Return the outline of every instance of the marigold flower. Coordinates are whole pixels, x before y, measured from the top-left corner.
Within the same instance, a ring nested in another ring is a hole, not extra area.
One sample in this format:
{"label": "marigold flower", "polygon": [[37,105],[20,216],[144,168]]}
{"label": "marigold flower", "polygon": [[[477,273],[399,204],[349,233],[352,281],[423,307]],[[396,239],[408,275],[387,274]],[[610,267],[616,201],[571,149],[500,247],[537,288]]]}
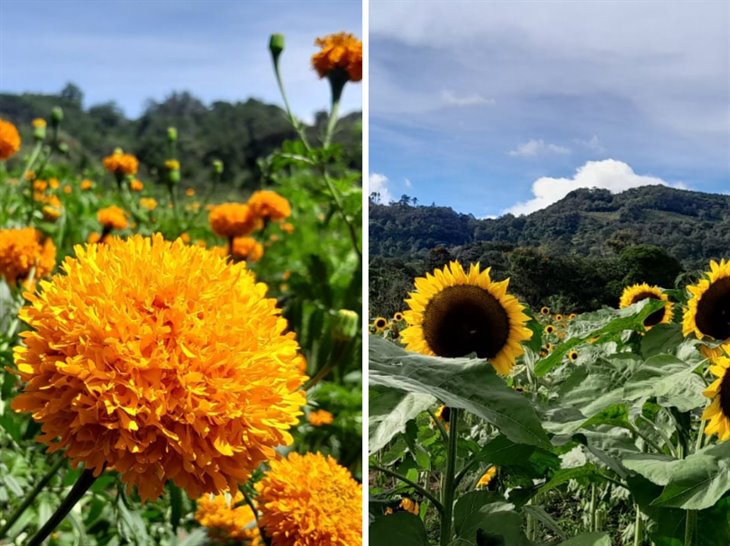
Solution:
{"label": "marigold flower", "polygon": [[91,244],[95,244],[101,242],[103,242],[102,237],[102,235],[98,232],[90,232],[87,238],[87,243]]}
{"label": "marigold flower", "polygon": [[144,208],[149,211],[152,211],[156,209],[158,204],[156,200],[156,199],[149,197],[147,198],[141,198],[139,201],[140,206]]}
{"label": "marigold flower", "polygon": [[72,193],[73,189],[72,188],[69,184],[65,184],[63,187],[63,190],[64,194],[68,195]]}
{"label": "marigold flower", "polygon": [[55,190],[56,188],[57,190],[60,185],[60,183],[58,179],[54,177],[53,177],[49,179],[48,184],[50,188]]}
{"label": "marigold flower", "polygon": [[37,279],[49,275],[55,266],[56,254],[56,248],[51,238],[44,238],[43,234],[36,229],[28,227],[16,229],[0,229],[0,273],[9,285],[14,287],[19,282],[24,282],[33,270],[33,278]]}
{"label": "marigold flower", "polygon": [[61,215],[61,211],[60,209],[50,205],[45,205],[42,209],[43,218],[49,221],[54,221],[58,219]]}
{"label": "marigold flower", "polygon": [[320,426],[332,424],[334,420],[334,416],[329,412],[323,409],[319,409],[321,410],[312,411],[308,414],[307,419],[309,424],[313,426]]}
{"label": "marigold flower", "polygon": [[32,126],[35,128],[44,128],[47,126],[47,122],[42,118],[36,118],[32,120]]}
{"label": "marigold flower", "polygon": [[55,275],[18,315],[31,329],[22,334],[25,344],[15,349],[16,372],[27,385],[11,404],[15,411],[29,412],[42,426],[38,441],[47,444],[51,453],[63,449],[74,466],[82,463],[97,476],[105,469],[115,469],[129,487],[136,486],[142,500],[159,497],[167,480],[171,480],[195,499],[207,492],[235,491],[263,461],[274,458],[275,447],[293,442],[287,429],[296,424],[306,397],[300,389],[305,378],[295,367],[298,345],[274,300],[265,298],[267,286],[258,282],[244,264],[230,264],[202,248],[166,241],[158,234],[149,239],[136,235],[126,240],[111,238],[103,245],[75,246],[75,258],[68,257],[62,266],[65,274]]}
{"label": "marigold flower", "polygon": [[293,233],[295,229],[293,224],[288,222],[285,222],[280,225],[282,231],[288,234],[292,234]]}
{"label": "marigold flower", "polygon": [[322,49],[312,57],[312,63],[321,78],[329,75],[333,70],[339,69],[345,73],[352,82],[362,81],[362,42],[351,34],[342,32],[315,39],[315,44]]}
{"label": "marigold flower", "polygon": [[283,197],[274,191],[266,190],[261,190],[253,193],[249,199],[248,204],[251,209],[253,214],[263,219],[276,220],[280,220],[291,216],[291,208],[289,202]]}
{"label": "marigold flower", "polygon": [[196,500],[197,508],[195,518],[200,524],[208,529],[210,538],[217,541],[224,542],[232,539],[237,541],[252,540],[260,540],[260,534],[256,522],[256,517],[248,505],[235,506],[245,501],[241,491],[237,491],[233,496],[223,494],[219,495],[205,494]]}
{"label": "marigold flower", "polygon": [[112,205],[112,206],[100,209],[97,213],[97,219],[102,226],[106,229],[116,229],[121,230],[126,228],[128,224],[126,214],[124,210],[117,206]]}
{"label": "marigold flower", "polygon": [[137,173],[138,169],[138,160],[134,155],[125,153],[120,149],[116,149],[113,154],[103,159],[103,164],[107,171],[120,175],[133,175]]}
{"label": "marigold flower", "polygon": [[362,508],[361,485],[354,480],[347,469],[341,466],[331,457],[313,453],[302,455],[292,451],[286,459],[271,462],[271,469],[256,486],[258,493],[258,505],[262,514],[258,523],[263,527],[273,546],[354,546],[362,544]]}
{"label": "marigold flower", "polygon": [[187,188],[186,187],[185,194],[187,197],[191,197],[195,196],[196,192],[194,188]]}
{"label": "marigold flower", "polygon": [[253,214],[251,209],[248,205],[236,203],[224,203],[211,208],[209,215],[209,220],[211,228],[217,235],[228,238],[237,237],[247,235],[261,227],[261,220]]}
{"label": "marigold flower", "polygon": [[39,192],[45,192],[48,187],[48,182],[44,180],[40,179],[33,181],[33,187],[34,191]]}
{"label": "marigold flower", "polygon": [[0,160],[8,159],[17,153],[21,145],[21,141],[19,133],[15,125],[7,120],[0,119]]}
{"label": "marigold flower", "polygon": [[230,252],[231,257],[235,260],[245,260],[249,262],[257,262],[263,255],[263,246],[252,237],[237,237],[233,239],[231,251]]}
{"label": "marigold flower", "polygon": [[94,184],[91,180],[85,179],[81,181],[80,185],[80,189],[84,191],[86,191],[92,189]]}
{"label": "marigold flower", "polygon": [[144,188],[144,184],[138,179],[134,179],[130,181],[130,190],[132,191],[136,191],[138,192],[143,190]]}

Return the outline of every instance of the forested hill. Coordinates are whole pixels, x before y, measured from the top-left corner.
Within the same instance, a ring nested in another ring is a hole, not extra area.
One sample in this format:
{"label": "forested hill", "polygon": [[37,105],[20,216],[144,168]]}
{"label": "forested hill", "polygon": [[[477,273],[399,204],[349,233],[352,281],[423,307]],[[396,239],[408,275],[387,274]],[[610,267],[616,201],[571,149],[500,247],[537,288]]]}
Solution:
{"label": "forested hill", "polygon": [[508,250],[517,247],[535,247],[548,254],[565,254],[596,257],[615,255],[629,246],[645,243],[661,247],[689,268],[698,267],[711,258],[727,257],[730,250],[730,195],[711,194],[677,189],[657,185],[637,188],[616,194],[600,189],[578,189],[553,205],[525,216],[516,217],[508,214],[496,219],[478,219],[444,207],[412,206],[407,196],[388,206],[370,204],[370,256],[397,256],[412,255],[438,247],[462,247],[462,253],[472,246],[503,247]]}
{"label": "forested hill", "polygon": [[[118,147],[135,154],[141,162],[141,178],[154,175],[154,169],[170,157],[166,136],[167,127],[175,126],[179,134],[177,150],[181,162],[183,179],[194,185],[203,185],[209,178],[211,160],[218,159],[224,161],[223,183],[258,185],[258,160],[267,156],[285,141],[297,137],[282,108],[253,99],[232,103],[221,101],[206,104],[187,92],[172,93],[162,102],[149,101],[138,119],[128,119],[114,101],[83,108],[83,91],[74,85],[70,83],[56,95],[0,93],[0,117],[10,120],[20,128],[24,143],[32,142],[30,120],[39,117],[48,119],[53,106],[61,106],[64,111],[61,139],[70,147],[70,162],[81,169],[100,167],[102,158]],[[345,160],[350,167],[361,169],[361,114],[355,113],[341,119],[333,142],[342,145]],[[307,130],[315,143],[327,124],[327,113],[316,114],[314,126]]]}

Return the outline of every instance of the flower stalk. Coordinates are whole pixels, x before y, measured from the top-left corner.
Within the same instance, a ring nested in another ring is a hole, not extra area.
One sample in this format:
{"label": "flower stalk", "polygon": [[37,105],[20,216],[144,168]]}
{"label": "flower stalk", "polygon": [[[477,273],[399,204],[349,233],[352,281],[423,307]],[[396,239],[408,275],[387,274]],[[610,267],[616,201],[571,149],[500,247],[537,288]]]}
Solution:
{"label": "flower stalk", "polygon": [[454,486],[455,470],[457,454],[458,426],[460,411],[458,408],[451,408],[450,419],[449,441],[448,445],[446,467],[442,485],[442,497],[441,501],[443,508],[441,518],[440,541],[440,546],[447,546],[451,543],[453,508],[455,487]]}

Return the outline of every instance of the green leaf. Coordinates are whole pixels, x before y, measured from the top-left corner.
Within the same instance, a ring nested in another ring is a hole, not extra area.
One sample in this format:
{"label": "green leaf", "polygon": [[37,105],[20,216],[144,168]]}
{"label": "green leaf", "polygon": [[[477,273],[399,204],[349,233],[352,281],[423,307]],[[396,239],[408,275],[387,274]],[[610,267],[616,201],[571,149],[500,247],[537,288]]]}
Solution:
{"label": "green leaf", "polygon": [[624,390],[624,398],[628,401],[639,401],[639,407],[649,398],[656,398],[658,404],[664,407],[675,407],[682,412],[687,412],[699,407],[704,406],[707,400],[702,393],[705,388],[705,384],[695,372],[696,364],[688,364],[671,355],[661,354],[647,359],[627,381]]}
{"label": "green leaf", "polygon": [[471,491],[461,496],[456,503],[454,509],[454,529],[457,536],[472,544],[482,544],[489,545],[503,544],[507,546],[529,546],[529,542],[522,532],[522,518],[514,509],[514,505],[506,502],[497,494],[486,491]]}
{"label": "green leaf", "polygon": [[370,544],[376,544],[379,546],[428,546],[428,541],[425,528],[420,518],[408,512],[397,512],[391,515],[376,518],[369,526],[369,530]]}
{"label": "green leaf", "polygon": [[560,543],[558,546],[611,546],[612,544],[610,537],[605,533],[585,533],[587,534],[582,534]]}
{"label": "green leaf", "polygon": [[646,454],[642,453],[628,456],[623,459],[623,465],[628,469],[636,472],[655,484],[663,486],[667,485],[670,481],[677,465],[681,461],[668,456],[657,454]]}
{"label": "green leaf", "polygon": [[591,478],[597,476],[597,468],[592,464],[590,463],[577,467],[562,469],[554,473],[550,480],[539,488],[539,493],[541,494],[556,488],[574,479]]}
{"label": "green leaf", "polygon": [[380,386],[372,386],[369,390],[369,435],[368,446],[370,455],[382,449],[396,434],[405,431],[406,424],[420,413],[436,403],[435,397],[425,394],[411,393]]}
{"label": "green leaf", "polygon": [[679,324],[658,324],[650,329],[643,337],[641,343],[641,354],[646,359],[652,356],[660,354],[674,354],[678,346],[683,342],[684,338]]}
{"label": "green leaf", "polygon": [[370,336],[370,384],[413,393],[433,396],[449,406],[463,409],[486,420],[499,428],[502,433],[514,442],[549,447],[549,441],[529,400],[507,386],[503,379],[498,376],[492,367],[483,361],[463,358],[449,359],[413,354],[377,336]]}
{"label": "green leaf", "polygon": [[179,543],[179,546],[201,546],[207,543],[207,533],[205,529],[201,528],[197,528],[192,531],[186,538]]}
{"label": "green leaf", "polygon": [[646,299],[621,310],[605,309],[592,313],[587,313],[583,315],[572,324],[570,331],[571,337],[557,346],[549,356],[539,361],[535,367],[535,374],[542,377],[559,364],[563,358],[572,348],[593,338],[598,338],[597,344],[626,330],[643,331],[643,322],[649,315],[662,307],[664,303],[659,300]]}

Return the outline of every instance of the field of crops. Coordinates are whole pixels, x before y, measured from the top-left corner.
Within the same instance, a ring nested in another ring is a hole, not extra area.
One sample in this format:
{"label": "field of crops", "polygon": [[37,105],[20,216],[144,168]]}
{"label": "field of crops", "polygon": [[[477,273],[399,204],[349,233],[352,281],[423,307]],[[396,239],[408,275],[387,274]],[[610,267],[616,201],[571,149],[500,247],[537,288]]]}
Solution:
{"label": "field of crops", "polygon": [[666,290],[644,284],[627,287],[616,307],[576,315],[544,308],[530,310],[510,294],[508,281],[496,282],[477,265],[466,269],[456,262],[417,280],[401,314],[370,319],[370,544],[513,546],[544,545],[583,546],[639,545],[676,546],[689,545],[722,546],[730,543],[730,445],[730,353],[730,309],[730,261],[712,262],[702,278],[678,289]]}
{"label": "field of crops", "polygon": [[333,143],[341,94],[361,80],[362,45],[354,36],[343,33],[318,39],[311,77],[322,77],[322,96],[332,96],[328,124],[315,143],[289,106],[278,61],[286,53],[283,35],[272,35],[269,50],[288,119],[300,137],[258,162],[261,176],[258,188],[243,190],[221,184],[224,162],[210,160],[207,180],[188,181],[183,175],[188,158],[178,153],[177,144],[186,135],[172,126],[158,136],[168,151],[165,163],[143,167],[135,156],[118,148],[82,167],[77,164],[61,108],[36,113],[31,127],[0,118],[0,544],[103,545],[170,545],[229,544],[308,545],[361,543],[361,207],[361,173],[350,170],[343,160],[345,150]]}

